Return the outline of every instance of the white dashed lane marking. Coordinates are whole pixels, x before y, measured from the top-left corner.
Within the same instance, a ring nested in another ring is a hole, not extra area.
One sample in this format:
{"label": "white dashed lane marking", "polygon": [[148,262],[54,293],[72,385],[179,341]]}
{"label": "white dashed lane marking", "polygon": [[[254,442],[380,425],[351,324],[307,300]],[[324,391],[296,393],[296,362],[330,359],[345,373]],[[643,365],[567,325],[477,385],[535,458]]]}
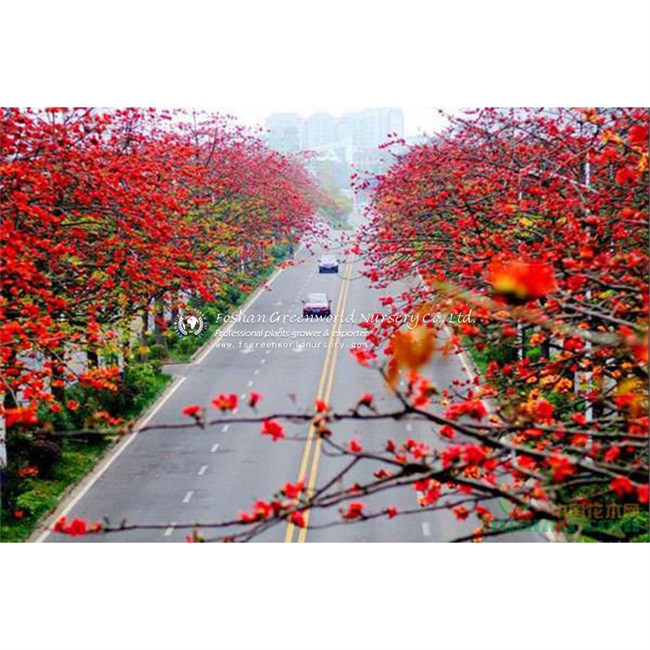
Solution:
{"label": "white dashed lane marking", "polygon": [[164,536],[171,536],[174,530],[175,522],[173,522],[169,527],[164,530]]}
{"label": "white dashed lane marking", "polygon": [[205,473],[208,467],[207,465],[203,465],[199,470],[198,473],[199,476],[203,476]]}
{"label": "white dashed lane marking", "polygon": [[188,491],[183,499],[183,503],[189,503],[194,493],[194,491]]}
{"label": "white dashed lane marking", "polygon": [[229,427],[229,425],[227,424],[225,424],[222,429],[222,432],[226,433]]}
{"label": "white dashed lane marking", "polygon": [[423,536],[427,537],[431,536],[431,532],[430,525],[428,522],[421,522],[422,532]]}

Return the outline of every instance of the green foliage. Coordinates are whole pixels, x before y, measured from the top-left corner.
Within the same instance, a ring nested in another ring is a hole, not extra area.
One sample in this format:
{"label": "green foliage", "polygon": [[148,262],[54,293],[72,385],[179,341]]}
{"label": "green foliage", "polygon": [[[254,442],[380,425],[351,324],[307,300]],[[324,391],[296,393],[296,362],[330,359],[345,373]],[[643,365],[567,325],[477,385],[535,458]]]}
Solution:
{"label": "green foliage", "polygon": [[536,346],[526,351],[526,357],[532,362],[538,361],[542,354],[541,348],[540,346]]}
{"label": "green foliage", "polygon": [[[111,443],[112,437],[92,434],[80,439],[55,438],[42,433],[37,436],[26,430],[11,431],[7,441],[9,464],[3,479],[2,524],[0,535],[1,541],[20,541],[28,537],[40,517],[55,508],[60,497],[69,486],[79,481],[95,464]],[[130,365],[126,367],[117,392],[96,389],[78,384],[66,390],[66,400],[75,400],[80,406],[75,411],[64,407],[57,414],[44,407],[39,412],[41,423],[48,424],[56,431],[72,431],[85,428],[94,412],[105,410],[112,416],[128,420],[135,418],[149,406],[171,379],[170,375],[162,374],[159,362]],[[36,467],[37,477],[23,478],[19,472],[28,467]],[[22,513],[19,519],[15,512]]]}
{"label": "green foliage", "polygon": [[[90,471],[105,452],[110,443],[108,439],[97,437],[91,440],[67,440],[62,445],[62,460],[54,466],[51,479],[29,479],[21,482],[21,491],[7,507],[3,507],[0,525],[0,542],[19,542],[28,538],[40,517],[54,509],[63,493],[80,480]],[[18,519],[17,514],[22,515]]]}

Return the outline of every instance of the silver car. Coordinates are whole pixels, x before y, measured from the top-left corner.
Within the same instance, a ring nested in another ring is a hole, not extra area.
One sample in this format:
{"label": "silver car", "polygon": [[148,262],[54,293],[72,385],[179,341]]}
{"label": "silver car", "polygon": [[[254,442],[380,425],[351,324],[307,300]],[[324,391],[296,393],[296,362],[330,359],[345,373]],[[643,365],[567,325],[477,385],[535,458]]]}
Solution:
{"label": "silver car", "polygon": [[338,260],[335,256],[331,255],[323,255],[320,259],[318,263],[319,273],[338,273],[339,268],[338,264]]}
{"label": "silver car", "polygon": [[303,318],[306,318],[310,316],[329,317],[331,314],[331,299],[329,299],[325,293],[313,293],[308,295],[307,299],[302,301],[303,306],[302,309]]}

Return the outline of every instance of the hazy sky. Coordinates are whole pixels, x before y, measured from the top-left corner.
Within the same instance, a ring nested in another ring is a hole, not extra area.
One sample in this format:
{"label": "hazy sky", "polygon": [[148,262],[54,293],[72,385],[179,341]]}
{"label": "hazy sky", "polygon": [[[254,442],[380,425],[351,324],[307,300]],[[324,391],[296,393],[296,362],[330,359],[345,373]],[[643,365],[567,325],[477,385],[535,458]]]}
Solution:
{"label": "hazy sky", "polygon": [[[263,108],[220,108],[218,112],[226,112],[237,116],[241,122],[250,126],[258,125],[263,126],[266,118],[269,114],[279,112],[290,112],[297,113],[304,117],[315,112],[328,112],[336,116],[349,111],[354,111],[369,107],[324,107],[305,107],[301,108],[291,107]],[[405,119],[405,135],[416,135],[423,132],[432,133],[444,126],[445,121],[433,108],[411,108],[403,107]]]}

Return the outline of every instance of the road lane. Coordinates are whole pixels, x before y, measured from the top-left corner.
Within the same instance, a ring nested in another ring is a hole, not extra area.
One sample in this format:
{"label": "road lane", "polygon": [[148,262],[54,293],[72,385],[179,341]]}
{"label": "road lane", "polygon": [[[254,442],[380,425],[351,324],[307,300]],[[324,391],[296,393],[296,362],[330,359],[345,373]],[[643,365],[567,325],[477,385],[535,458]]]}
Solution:
{"label": "road lane", "polygon": [[[195,363],[176,367],[174,371],[185,378],[151,420],[160,427],[133,438],[129,445],[66,514],[95,521],[107,517],[111,523],[164,524],[163,528],[77,538],[73,541],[184,541],[188,530],[179,528],[179,524],[209,523],[233,518],[241,510],[250,510],[256,499],[269,499],[287,481],[304,480],[312,491],[336,474],[342,468],[342,459],[329,456],[310,425],[285,424],[287,434],[306,437],[304,444],[286,440],[276,444],[260,433],[260,425],[226,424],[204,430],[173,431],[162,425],[189,421],[181,414],[184,406],[195,403],[205,407],[211,418],[218,414],[209,402],[220,393],[235,393],[241,398],[240,413],[253,413],[246,405],[246,397],[252,389],[265,396],[257,409],[264,414],[312,410],[315,399],[323,399],[339,411],[352,407],[363,393],[372,393],[381,412],[399,407],[378,372],[360,366],[349,352],[350,344],[363,341],[365,331],[358,328],[359,315],[380,311],[379,297],[404,290],[405,286],[394,286],[382,291],[371,288],[359,272],[361,261],[351,255],[338,274],[318,274],[315,257],[303,249],[294,265],[276,275],[270,291],[263,291],[247,309],[246,317],[265,318],[267,323],[235,323],[228,334],[201,354]],[[468,534],[478,522],[459,522],[451,512],[427,513],[330,527],[332,520],[339,521],[336,511],[313,510],[308,516],[309,524],[317,529],[297,529],[292,525],[277,524],[254,541],[318,542],[329,541],[444,541]],[[336,425],[335,435],[339,442],[357,438],[365,448],[380,449],[388,437],[399,443],[411,436],[436,447],[441,444],[432,425],[421,421],[377,421],[372,423],[348,421]],[[340,318],[330,323],[317,319],[299,323],[269,324],[271,314],[301,315],[301,299],[311,292],[327,292]],[[426,373],[441,390],[468,376],[458,356],[436,356]],[[402,488],[363,499],[370,511],[384,511],[391,505],[402,511],[416,508],[417,496],[411,488]],[[369,481],[377,466],[362,464],[347,480]],[[264,340],[239,336],[262,329],[276,331],[275,335]],[[505,537],[520,541],[540,541],[540,535],[519,533]],[[48,535],[45,541],[72,541],[68,536]],[[291,338],[299,332],[318,334],[318,338]],[[357,322],[344,322],[353,309]],[[330,246],[336,251],[335,234]],[[358,331],[361,335],[340,337]]]}
{"label": "road lane", "polygon": [[[303,452],[302,445],[290,441],[274,444],[267,436],[260,436],[260,425],[231,424],[205,430],[174,431],[160,427],[138,436],[66,515],[95,521],[107,516],[113,524],[125,519],[130,523],[213,522],[233,517],[240,510],[249,509],[256,499],[269,497],[288,480],[297,475]],[[249,351],[242,344],[250,339],[231,336],[210,350],[201,363],[182,367],[186,379],[156,414],[151,423],[160,425],[187,422],[181,411],[185,405],[194,403],[205,406],[213,417],[216,413],[209,403],[221,391],[245,396],[253,389],[265,396],[258,408],[261,413],[312,409],[327,350],[323,347],[296,347],[296,341],[279,335],[256,343],[284,345],[293,342],[293,347],[266,348],[256,347]],[[296,266],[287,268],[247,311],[247,316],[268,316],[273,312],[301,315],[301,299],[310,291],[324,291],[331,297],[337,295],[341,285],[340,275],[318,274],[315,259],[304,250]],[[181,541],[187,532],[170,525],[163,531],[142,530],[78,538],[74,541]],[[236,323],[230,333],[268,329],[284,334],[300,330],[324,334],[329,331],[329,323],[316,319],[305,323],[280,325]],[[261,537],[259,541],[282,541],[285,530],[278,526]],[[287,424],[287,435],[305,435],[305,427]],[[68,537],[49,535],[46,541],[72,541]],[[243,403],[239,408],[242,413],[253,412]]]}
{"label": "road lane", "polygon": [[[336,335],[341,330],[342,320],[344,316],[349,291],[350,279],[354,263],[354,254],[349,254],[346,259],[344,266],[341,290],[337,301],[329,338],[326,359],[319,384],[316,400],[321,400],[328,403],[332,388],[338,354]],[[320,456],[322,444],[322,439],[315,436],[315,428],[312,423],[309,428],[307,440],[297,480],[307,486],[307,494],[313,494],[317,473],[318,460]],[[294,541],[305,542],[306,528],[297,530],[293,523],[288,523],[284,541],[290,543]],[[308,510],[305,514],[306,525],[310,521]]]}

